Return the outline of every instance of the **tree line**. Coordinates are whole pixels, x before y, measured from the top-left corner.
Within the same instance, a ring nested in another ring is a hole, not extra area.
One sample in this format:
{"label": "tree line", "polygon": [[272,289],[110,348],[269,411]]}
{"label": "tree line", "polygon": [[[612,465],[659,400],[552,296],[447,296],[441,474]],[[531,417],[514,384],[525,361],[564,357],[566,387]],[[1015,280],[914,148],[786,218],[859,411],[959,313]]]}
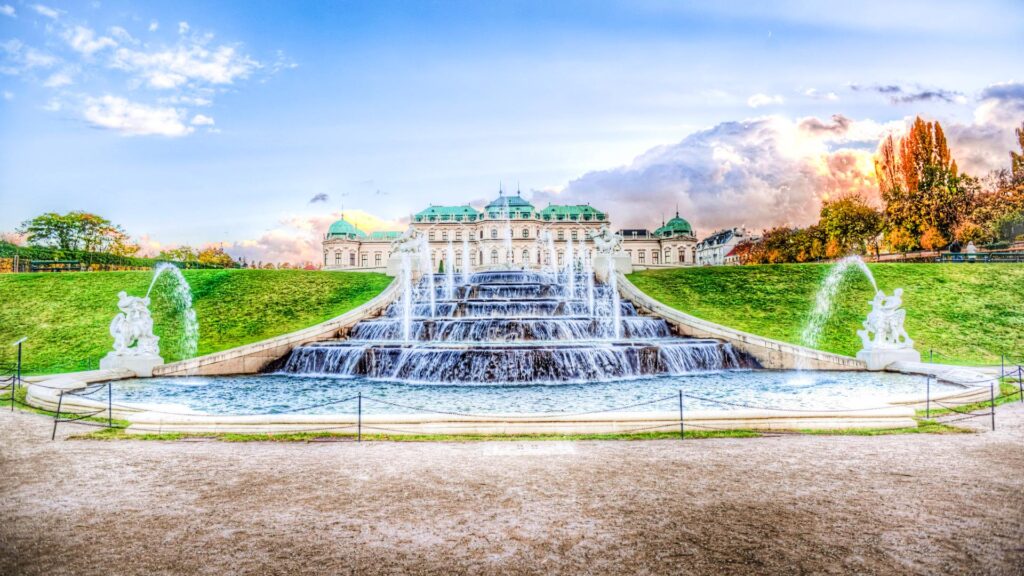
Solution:
{"label": "tree line", "polygon": [[917,117],[906,135],[899,139],[890,135],[882,143],[875,159],[875,169],[882,205],[879,209],[860,196],[850,195],[823,202],[818,223],[804,228],[778,227],[765,230],[759,239],[744,241],[735,249],[741,263],[770,263],[815,261],[853,254],[879,254],[883,248],[894,253],[948,248],[953,242],[963,246],[969,243],[994,249],[1005,248],[1015,241],[1024,240],[1024,123],[1015,131],[1020,151],[1010,151],[1010,168],[995,171],[981,178],[960,172],[948,146],[943,129],[938,121],[927,122]]}

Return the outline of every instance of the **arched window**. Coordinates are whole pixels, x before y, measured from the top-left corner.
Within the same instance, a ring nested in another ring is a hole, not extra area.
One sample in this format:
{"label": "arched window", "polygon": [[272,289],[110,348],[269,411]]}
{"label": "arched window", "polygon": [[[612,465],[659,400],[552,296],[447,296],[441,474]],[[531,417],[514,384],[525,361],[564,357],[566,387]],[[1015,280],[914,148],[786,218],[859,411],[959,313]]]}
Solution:
{"label": "arched window", "polygon": [[522,261],[525,265],[526,264],[530,262],[530,254],[528,249],[524,249],[522,253]]}
{"label": "arched window", "polygon": [[498,252],[496,249],[492,249],[491,256],[491,264],[497,264],[498,262]]}
{"label": "arched window", "polygon": [[679,263],[683,263],[686,261],[685,252],[685,248],[681,247],[678,250],[678,259]]}

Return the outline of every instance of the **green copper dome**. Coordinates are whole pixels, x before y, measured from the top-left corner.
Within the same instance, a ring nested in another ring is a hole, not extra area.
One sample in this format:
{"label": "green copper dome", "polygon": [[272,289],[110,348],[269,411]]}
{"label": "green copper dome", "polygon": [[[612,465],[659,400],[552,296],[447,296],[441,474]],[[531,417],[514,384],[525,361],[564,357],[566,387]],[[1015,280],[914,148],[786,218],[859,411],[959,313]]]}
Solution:
{"label": "green copper dome", "polygon": [[658,237],[670,237],[680,235],[693,235],[693,231],[689,222],[679,216],[678,211],[675,217],[670,220],[661,227],[655,230],[654,235]]}
{"label": "green copper dome", "polygon": [[329,229],[327,235],[328,238],[346,238],[350,239],[365,238],[366,234],[347,221],[343,217],[332,224]]}

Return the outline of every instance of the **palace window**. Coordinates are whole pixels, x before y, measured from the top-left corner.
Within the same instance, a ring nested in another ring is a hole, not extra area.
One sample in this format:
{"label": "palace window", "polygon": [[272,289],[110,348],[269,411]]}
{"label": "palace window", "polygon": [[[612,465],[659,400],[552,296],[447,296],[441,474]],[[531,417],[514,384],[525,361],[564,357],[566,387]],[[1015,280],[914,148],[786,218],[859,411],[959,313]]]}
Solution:
{"label": "palace window", "polygon": [[530,256],[529,251],[528,249],[524,249],[522,253],[522,262],[525,264],[530,262]]}
{"label": "palace window", "polygon": [[360,267],[362,268],[366,268],[368,263],[368,255],[366,254],[361,254],[360,257]]}
{"label": "palace window", "polygon": [[684,263],[686,259],[685,256],[685,248],[681,247],[678,250],[678,262],[680,263]]}
{"label": "palace window", "polygon": [[671,253],[670,249],[666,248],[664,251],[664,263],[666,264],[670,263],[671,257]]}
{"label": "palace window", "polygon": [[652,256],[652,261],[654,264],[658,264],[660,259],[659,257],[661,253],[657,250],[651,250]]}
{"label": "palace window", "polygon": [[428,235],[428,237],[430,241],[434,241],[435,239],[435,231],[431,230]]}
{"label": "palace window", "polygon": [[646,259],[646,251],[642,250],[638,250],[639,262],[641,263],[645,263]]}
{"label": "palace window", "polygon": [[497,264],[498,262],[498,254],[497,250],[492,250],[491,255],[491,264]]}
{"label": "palace window", "polygon": [[456,267],[461,267],[462,263],[462,257],[461,253],[456,253],[455,258],[455,263]]}
{"label": "palace window", "polygon": [[577,230],[573,230],[571,233],[571,237],[574,241],[578,240],[578,232]]}
{"label": "palace window", "polygon": [[340,251],[336,251],[338,252],[335,252],[335,265],[339,267],[342,263],[342,254]]}
{"label": "palace window", "polygon": [[447,241],[448,239],[448,232],[446,231],[442,231],[441,236],[442,241]]}
{"label": "palace window", "polygon": [[356,263],[356,256],[355,252],[350,252],[349,255],[349,266],[351,267],[355,267]]}
{"label": "palace window", "polygon": [[497,239],[498,237],[498,232],[497,228],[492,228],[491,231],[491,238],[493,239]]}
{"label": "palace window", "polygon": [[522,231],[522,238],[529,238],[529,229],[527,228],[523,228]]}
{"label": "palace window", "polygon": [[565,265],[564,264],[564,253],[562,252],[558,252],[557,257],[557,262],[559,266]]}
{"label": "palace window", "polygon": [[564,230],[558,230],[557,237],[558,240],[560,241],[564,240]]}
{"label": "palace window", "polygon": [[457,241],[461,241],[462,239],[462,234],[461,230],[457,230],[455,233],[455,240]]}
{"label": "palace window", "polygon": [[376,252],[374,261],[375,263],[375,267],[380,267],[382,264],[382,255],[380,252]]}

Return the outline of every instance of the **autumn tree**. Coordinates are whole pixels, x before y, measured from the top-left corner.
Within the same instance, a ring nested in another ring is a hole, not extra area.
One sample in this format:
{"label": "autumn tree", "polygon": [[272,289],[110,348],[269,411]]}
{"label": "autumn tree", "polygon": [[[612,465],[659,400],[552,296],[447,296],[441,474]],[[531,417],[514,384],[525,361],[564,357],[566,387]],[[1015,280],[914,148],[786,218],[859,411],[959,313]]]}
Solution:
{"label": "autumn tree", "polygon": [[22,223],[18,231],[26,236],[26,240],[32,245],[51,246],[63,251],[105,252],[125,256],[133,255],[139,251],[139,246],[132,241],[121,227],[98,215],[80,211],[74,211],[66,214],[52,212],[43,214]]}
{"label": "autumn tree", "polygon": [[883,141],[875,166],[881,194],[885,204],[884,216],[885,228],[891,233],[898,229],[906,233],[892,236],[899,239],[901,248],[907,246],[907,238],[913,238],[911,249],[919,245],[921,236],[927,228],[934,228],[937,234],[931,234],[931,238],[950,238],[957,226],[970,211],[977,186],[973,179],[959,174],[955,160],[951,156],[943,130],[938,122],[926,122],[918,116],[906,136],[897,140],[891,135]]}
{"label": "autumn tree", "polygon": [[199,263],[203,264],[228,268],[234,267],[235,263],[231,256],[226,253],[222,248],[210,246],[198,252],[197,259]]}
{"label": "autumn tree", "polygon": [[190,246],[185,245],[175,248],[164,249],[157,255],[157,259],[164,260],[182,262],[194,262],[198,261],[198,252]]}
{"label": "autumn tree", "polygon": [[882,230],[882,214],[870,205],[860,196],[852,195],[823,203],[820,215],[819,225],[823,230],[828,239],[828,244],[831,248],[826,255],[831,258],[851,253],[864,254],[873,246]]}

